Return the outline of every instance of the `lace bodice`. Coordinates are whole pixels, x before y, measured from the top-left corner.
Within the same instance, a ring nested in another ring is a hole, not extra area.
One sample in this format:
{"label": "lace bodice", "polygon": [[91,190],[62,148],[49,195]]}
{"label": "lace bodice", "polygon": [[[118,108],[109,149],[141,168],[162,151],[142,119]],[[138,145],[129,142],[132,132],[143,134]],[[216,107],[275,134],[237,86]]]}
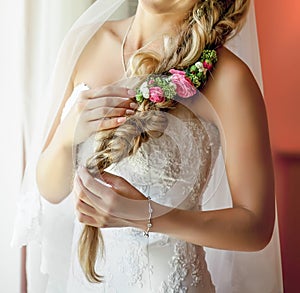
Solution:
{"label": "lace bodice", "polygon": [[[107,171],[123,177],[146,196],[151,196],[152,200],[166,206],[192,210],[201,209],[202,195],[208,181],[220,146],[218,130],[214,125],[201,119],[187,120],[183,121],[172,115],[168,115],[168,125],[161,137],[149,139],[146,143],[143,143],[136,153],[109,167]],[[113,229],[102,229],[105,246],[105,259],[98,261],[99,270],[105,277],[106,282],[100,285],[92,285],[87,283],[81,273],[77,262],[78,275],[72,283],[92,290],[101,288],[105,292],[171,292],[215,292],[206,266],[204,248],[158,233],[150,233],[149,239],[145,239],[141,230],[133,228],[115,228]],[[92,135],[88,140],[78,146],[77,151],[77,164],[84,165],[94,151],[95,143]],[[77,222],[77,235],[75,239],[79,237],[82,228]],[[70,293],[74,286],[70,285]]]}
{"label": "lace bodice", "polygon": [[[213,164],[217,154],[219,144],[218,135],[218,130],[210,123],[200,120],[189,120],[183,121],[171,115],[168,115],[168,125],[163,135],[159,138],[154,138],[145,143],[138,149],[137,153],[124,159],[120,162],[109,167],[106,171],[110,172],[123,177],[141,191],[144,195],[149,196],[156,202],[172,207],[178,207],[184,209],[192,209],[197,207],[198,203],[201,203],[201,194],[209,178]],[[77,156],[78,164],[84,165],[93,152],[95,143],[93,136],[88,140],[79,146]]]}

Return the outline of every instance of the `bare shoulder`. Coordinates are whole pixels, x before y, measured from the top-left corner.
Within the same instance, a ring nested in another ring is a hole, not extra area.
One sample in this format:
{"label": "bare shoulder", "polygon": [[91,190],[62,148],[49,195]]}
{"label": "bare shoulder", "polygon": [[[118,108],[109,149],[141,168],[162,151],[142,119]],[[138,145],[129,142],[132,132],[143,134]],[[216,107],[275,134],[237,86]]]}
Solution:
{"label": "bare shoulder", "polygon": [[224,47],[222,47],[217,50],[218,56],[218,61],[210,79],[209,80],[203,92],[203,93],[207,98],[219,115],[223,113],[229,115],[233,115],[239,110],[247,108],[250,116],[252,111],[257,112],[264,111],[265,106],[262,94],[254,76],[248,66],[237,56],[228,49]]}
{"label": "bare shoulder", "polygon": [[125,18],[127,19],[115,20],[109,20],[105,22],[95,35],[95,40],[100,39],[106,36],[113,37],[111,38],[116,38],[117,40],[121,40],[124,33],[124,27],[126,28],[128,23],[129,23],[131,18]]}
{"label": "bare shoulder", "polygon": [[218,61],[218,62],[216,67],[219,71],[225,68],[227,69],[225,70],[230,70],[235,73],[240,73],[244,72],[249,71],[249,69],[247,65],[236,55],[234,53],[224,46],[223,46],[217,49]]}
{"label": "bare shoulder", "polygon": [[256,80],[253,74],[248,66],[241,59],[228,49],[226,47],[222,47],[218,49],[218,61],[216,65],[215,71],[213,72],[212,81],[208,90],[210,91],[212,99],[216,102],[222,103],[230,100],[233,102],[237,99],[242,100],[245,102],[249,102],[262,99],[262,95]]}
{"label": "bare shoulder", "polygon": [[124,27],[124,23],[128,20],[120,20],[118,21],[106,21],[98,30],[93,36],[85,48],[84,51],[88,51],[89,49],[101,46],[107,42],[107,41],[112,42],[119,42],[121,38],[122,32],[122,27]]}

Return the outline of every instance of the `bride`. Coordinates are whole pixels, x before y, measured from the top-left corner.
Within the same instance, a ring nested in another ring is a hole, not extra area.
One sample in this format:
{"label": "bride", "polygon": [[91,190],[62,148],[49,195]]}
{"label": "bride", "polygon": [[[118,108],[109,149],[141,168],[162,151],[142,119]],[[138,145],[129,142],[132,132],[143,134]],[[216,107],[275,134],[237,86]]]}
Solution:
{"label": "bride", "polygon": [[[36,183],[46,209],[54,209],[50,203],[59,204],[62,217],[55,226],[66,238],[52,240],[58,259],[62,254],[64,261],[58,269],[53,258],[47,260],[48,292],[281,292],[280,282],[272,279],[276,274],[268,264],[266,255],[279,252],[269,249],[274,227],[275,213],[274,178],[265,107],[261,92],[249,68],[223,45],[242,27],[249,5],[249,0],[184,0],[180,1],[140,0],[134,17],[116,21],[105,21],[122,1],[112,1],[102,15],[103,23],[92,28],[92,19],[88,20],[82,31],[75,31],[83,43],[68,46],[74,67],[65,62],[70,70],[65,72],[64,96],[56,108],[56,114],[36,165]],[[216,167],[220,166],[222,156],[227,159],[223,163],[229,187],[217,191],[223,175],[217,175]],[[230,194],[229,205],[206,211],[211,202],[220,200]],[[72,194],[75,198],[76,218],[73,226],[70,199]],[[255,264],[262,267],[253,268],[250,258],[261,260]],[[249,270],[249,280],[245,279],[244,270]],[[69,232],[64,221],[71,223]],[[80,53],[74,55],[71,49]]]}

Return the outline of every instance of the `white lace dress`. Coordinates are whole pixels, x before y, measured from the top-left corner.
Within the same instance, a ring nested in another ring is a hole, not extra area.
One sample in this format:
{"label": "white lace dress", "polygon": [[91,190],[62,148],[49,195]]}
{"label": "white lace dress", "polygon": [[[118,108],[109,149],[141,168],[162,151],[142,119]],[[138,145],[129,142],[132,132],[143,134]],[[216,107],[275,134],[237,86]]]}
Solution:
{"label": "white lace dress", "polygon": [[[104,282],[100,284],[92,284],[87,281],[79,265],[77,255],[78,241],[83,227],[74,216],[74,227],[71,254],[65,252],[65,257],[71,260],[64,264],[65,270],[69,270],[68,274],[57,274],[55,267],[48,269],[49,280],[47,292],[55,293],[64,292],[76,293],[95,292],[124,293],[144,292],[149,293],[187,293],[216,292],[206,263],[204,249],[200,246],[195,245],[158,233],[151,233],[148,239],[143,236],[143,231],[135,228],[107,228],[102,230],[105,246],[105,257],[97,261],[97,271],[104,276]],[[218,129],[212,124],[203,120],[195,120],[183,121],[169,114],[168,119],[168,125],[163,136],[157,139],[153,139],[142,145],[136,154],[123,160],[119,163],[111,166],[107,171],[123,177],[138,189],[146,196],[151,196],[152,200],[167,206],[191,210],[201,210],[202,194],[206,187],[216,157],[220,147]],[[90,137],[87,141],[78,146],[76,160],[78,165],[83,165],[93,152],[93,137]],[[75,88],[65,107],[62,120],[76,99],[80,91],[86,89],[82,84]]]}

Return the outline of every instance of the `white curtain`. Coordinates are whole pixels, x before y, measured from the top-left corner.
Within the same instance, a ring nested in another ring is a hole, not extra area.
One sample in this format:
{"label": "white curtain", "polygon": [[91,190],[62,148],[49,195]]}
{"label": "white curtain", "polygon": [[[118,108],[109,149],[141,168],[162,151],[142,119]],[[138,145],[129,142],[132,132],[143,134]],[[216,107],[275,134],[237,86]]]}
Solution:
{"label": "white curtain", "polygon": [[22,0],[15,0],[13,1],[0,1],[0,34],[1,38],[0,55],[0,99],[1,103],[0,110],[0,131],[1,135],[0,152],[0,233],[1,237],[0,246],[0,292],[18,292],[19,285],[20,259],[20,253],[18,249],[12,249],[10,246],[10,240],[12,236],[12,231],[16,210],[15,202],[21,175],[21,118],[21,77],[19,69],[22,27],[21,25],[22,7]]}
{"label": "white curtain", "polygon": [[46,88],[56,57],[61,42],[67,31],[80,14],[94,2],[93,0],[24,0],[24,35],[23,66],[23,89],[24,113],[27,117],[27,125],[24,125],[24,131],[26,148],[30,147],[31,134],[35,127],[38,127],[35,122],[39,115],[43,115],[43,111],[37,112],[37,107],[42,110],[43,100],[43,92],[45,92]]}
{"label": "white curtain", "polygon": [[[0,131],[1,135],[0,154],[0,177],[1,187],[0,196],[1,200],[0,211],[0,231],[1,235],[0,248],[0,287],[2,292],[20,292],[20,251],[10,246],[14,221],[16,214],[16,200],[22,175],[23,163],[26,156],[24,150],[30,148],[31,136],[36,126],[35,122],[38,115],[44,115],[36,111],[39,104],[43,102],[43,94],[60,44],[64,35],[74,21],[86,8],[92,4],[93,0],[14,0],[14,1],[0,1],[0,34],[1,38],[0,55],[0,95],[1,99],[0,114]],[[24,121],[29,121],[25,125]],[[22,118],[26,115],[27,119]]]}

